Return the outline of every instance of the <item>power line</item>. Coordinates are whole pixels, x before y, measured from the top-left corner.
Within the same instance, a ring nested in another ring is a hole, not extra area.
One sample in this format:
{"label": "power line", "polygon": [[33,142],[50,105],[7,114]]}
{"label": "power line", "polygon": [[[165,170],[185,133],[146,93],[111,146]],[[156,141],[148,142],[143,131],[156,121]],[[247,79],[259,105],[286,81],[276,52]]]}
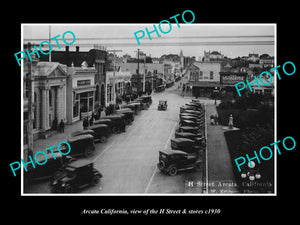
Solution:
{"label": "power line", "polygon": [[[273,45],[276,43],[273,41],[208,41],[210,42],[205,41],[201,42],[202,41],[186,42],[155,42],[151,42],[141,43],[141,46],[153,47],[166,46],[239,46],[258,45],[256,46],[265,45]],[[133,42],[131,43],[127,43],[123,42],[121,43],[101,43],[101,45],[108,47],[137,47],[137,43]],[[90,43],[79,43],[75,45],[77,46],[84,47],[89,47],[93,48],[94,44]],[[57,47],[57,44],[52,44],[53,47]],[[61,44],[59,46],[63,47],[67,45]]]}
{"label": "power line", "polygon": [[[218,39],[219,38],[274,38],[274,35],[200,35],[196,36],[170,36],[152,37],[152,39],[189,39],[198,38],[196,39],[214,38]],[[81,37],[83,38],[77,37],[76,40],[121,40],[134,40],[134,36],[130,37]],[[46,39],[44,38],[24,38],[24,42],[33,41],[42,41]]]}

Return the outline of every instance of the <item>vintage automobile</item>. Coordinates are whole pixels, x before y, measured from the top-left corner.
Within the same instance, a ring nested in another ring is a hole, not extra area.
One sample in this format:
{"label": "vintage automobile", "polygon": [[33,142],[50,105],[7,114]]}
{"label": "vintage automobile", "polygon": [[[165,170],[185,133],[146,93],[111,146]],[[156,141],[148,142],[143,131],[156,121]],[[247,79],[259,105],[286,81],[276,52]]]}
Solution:
{"label": "vintage automobile", "polygon": [[196,134],[188,132],[175,132],[175,138],[186,138],[196,141],[201,141],[199,140],[204,139],[203,135],[200,133]]}
{"label": "vintage automobile", "polygon": [[111,125],[110,125],[112,133],[116,133],[125,132],[126,125],[125,118],[124,120],[125,116],[123,114],[117,115],[118,114],[114,114],[107,116],[103,117],[103,119],[110,119],[111,121]]}
{"label": "vintage automobile", "polygon": [[[69,139],[67,141],[71,147],[71,150],[69,154],[67,155],[74,156],[80,156],[82,155],[86,157],[89,157],[95,149],[94,138],[93,136],[89,134],[84,134],[86,135],[81,135],[73,137],[72,137]],[[69,151],[68,145],[67,147],[66,144],[61,144],[60,148],[61,152],[66,153]]]}
{"label": "vintage automobile", "polygon": [[152,99],[151,95],[144,95],[138,98],[141,99],[143,103],[148,103],[150,106],[152,103]]}
{"label": "vintage automobile", "polygon": [[141,110],[141,103],[139,102],[131,102],[126,105],[122,107],[127,108],[129,108],[133,110],[135,115],[139,115],[138,114]]}
{"label": "vintage automobile", "polygon": [[180,126],[177,131],[180,132],[187,132],[199,135],[202,134],[201,129],[200,131],[199,127],[184,126]]}
{"label": "vintage automobile", "polygon": [[93,136],[94,136],[95,132],[94,131],[90,129],[85,129],[87,130],[82,130],[73,132],[71,133],[71,137],[79,136],[82,135],[89,134]]}
{"label": "vintage automobile", "polygon": [[201,122],[195,122],[191,120],[187,120],[183,119],[185,120],[180,120],[179,124],[181,125],[179,126],[186,126],[199,127],[199,123]]}
{"label": "vintage automobile", "polygon": [[91,126],[88,128],[94,132],[94,141],[101,141],[99,142],[103,143],[107,142],[107,140],[111,132],[111,131],[108,126],[109,125],[103,124],[96,124]]}
{"label": "vintage automobile", "polygon": [[175,139],[171,139],[171,149],[185,151],[183,152],[192,153],[199,153],[199,151],[204,149],[205,145],[204,146],[204,141],[202,138],[198,140],[193,141],[193,140],[186,138],[173,138]]}
{"label": "vintage automobile", "polygon": [[59,176],[50,183],[51,192],[58,193],[71,193],[78,192],[80,189],[89,185],[95,185],[99,183],[102,177],[102,175],[99,171],[94,168],[93,167],[93,162],[86,160],[80,160],[69,163],[67,166],[66,165],[63,169],[63,173],[62,171]]}
{"label": "vintage automobile", "polygon": [[198,110],[201,110],[202,108],[202,104],[194,102],[190,102],[192,103],[186,103],[185,106],[190,107],[194,107]]}
{"label": "vintage automobile", "polygon": [[156,87],[155,91],[157,92],[161,92],[165,90],[166,86],[164,85],[160,85]]}
{"label": "vintage automobile", "polygon": [[139,98],[136,99],[136,100],[131,103],[140,103],[140,109],[143,110],[148,109],[150,105],[149,103],[143,101],[143,99]]}
{"label": "vintage automobile", "polygon": [[200,112],[202,111],[187,109],[189,110],[184,110],[181,112],[179,113],[186,113],[193,114],[199,116],[205,115],[204,114],[204,112]]}
{"label": "vintage automobile", "polygon": [[[40,181],[53,178],[54,179],[57,175],[57,171],[63,170],[62,169],[69,163],[76,160],[72,157],[68,155],[63,155],[58,152],[53,153],[47,154],[47,161],[48,162],[43,165],[38,165],[37,163],[34,169],[32,165],[33,164],[26,165],[27,171],[28,172],[24,172],[24,184],[25,186],[31,183]],[[45,161],[45,156],[40,154],[36,157],[37,162],[41,164]]]}
{"label": "vintage automobile", "polygon": [[182,116],[181,114],[180,118],[180,122],[184,120],[189,120],[195,122],[193,123],[198,123],[198,125],[201,121],[201,119],[197,117],[193,116]]}
{"label": "vintage automobile", "polygon": [[159,100],[159,103],[157,107],[158,110],[166,110],[167,108],[167,100]]}
{"label": "vintage automobile", "polygon": [[134,115],[133,115],[134,113],[132,109],[128,108],[126,108],[122,109],[116,110],[116,114],[121,115],[119,114],[124,114],[124,118],[127,125],[131,124],[134,120]]}
{"label": "vintage automobile", "polygon": [[193,106],[188,106],[184,105],[186,106],[181,106],[180,109],[180,113],[184,112],[188,110],[197,111],[197,108]]}
{"label": "vintage automobile", "polygon": [[167,174],[171,176],[175,176],[178,172],[178,171],[182,170],[195,169],[196,171],[200,171],[201,169],[202,162],[198,155],[194,154],[189,154],[183,151],[177,150],[166,150],[162,151],[159,151],[159,162],[157,165],[158,169],[162,172]]}

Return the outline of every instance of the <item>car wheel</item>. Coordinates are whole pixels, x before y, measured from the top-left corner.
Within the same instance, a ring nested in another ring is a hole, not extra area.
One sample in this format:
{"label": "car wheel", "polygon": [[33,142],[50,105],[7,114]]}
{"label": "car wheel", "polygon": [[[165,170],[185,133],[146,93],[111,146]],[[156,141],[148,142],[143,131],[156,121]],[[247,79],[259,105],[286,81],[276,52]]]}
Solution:
{"label": "car wheel", "polygon": [[176,166],[172,165],[173,166],[170,166],[168,174],[171,176],[175,176],[177,174],[178,170]]}
{"label": "car wheel", "polygon": [[112,128],[112,133],[117,133],[119,129],[117,129],[119,128],[115,126],[113,127]]}
{"label": "car wheel", "polygon": [[163,171],[165,167],[165,162],[164,161],[160,161],[157,166],[160,171]]}
{"label": "car wheel", "polygon": [[102,143],[106,143],[107,141],[107,137],[105,136],[101,136],[100,139],[101,144]]}
{"label": "car wheel", "polygon": [[201,169],[201,164],[202,163],[198,162],[194,165],[194,169],[197,171],[200,171]]}
{"label": "car wheel", "polygon": [[91,186],[92,184],[93,186],[98,184],[100,182],[101,176],[100,175],[96,175],[92,178],[91,182]]}
{"label": "car wheel", "polygon": [[92,150],[89,148],[87,148],[84,153],[84,156],[87,157],[88,157],[92,154]]}

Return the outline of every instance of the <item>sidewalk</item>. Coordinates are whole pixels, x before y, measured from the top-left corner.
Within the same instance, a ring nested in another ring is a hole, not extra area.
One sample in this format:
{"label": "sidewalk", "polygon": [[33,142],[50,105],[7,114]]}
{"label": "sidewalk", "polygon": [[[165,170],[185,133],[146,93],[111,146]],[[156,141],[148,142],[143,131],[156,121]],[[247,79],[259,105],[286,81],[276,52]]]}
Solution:
{"label": "sidewalk", "polygon": [[233,171],[233,167],[231,161],[230,153],[228,149],[226,140],[224,134],[223,126],[219,125],[210,125],[210,116],[217,114],[216,106],[213,104],[207,104],[206,107],[207,134],[207,159],[208,181],[209,184],[208,193],[218,193],[222,194],[231,193],[238,193],[238,188],[236,187],[236,183]]}
{"label": "sidewalk", "polygon": [[[38,151],[45,151],[45,149],[53,145],[58,146],[56,145],[62,141],[67,141],[67,139],[71,137],[71,133],[79,130],[83,130],[82,121],[78,121],[71,125],[65,125],[65,128],[64,133],[57,133],[52,136],[47,138],[48,139],[37,139],[33,144],[33,154],[34,154]],[[56,150],[57,148],[55,147],[54,149]]]}

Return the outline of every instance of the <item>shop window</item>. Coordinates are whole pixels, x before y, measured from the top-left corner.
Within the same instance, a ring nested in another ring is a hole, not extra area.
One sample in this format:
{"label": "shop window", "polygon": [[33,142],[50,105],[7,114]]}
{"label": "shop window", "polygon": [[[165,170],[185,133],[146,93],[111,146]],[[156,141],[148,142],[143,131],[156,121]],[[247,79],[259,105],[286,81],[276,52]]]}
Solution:
{"label": "shop window", "polygon": [[213,77],[213,71],[210,71],[210,78],[212,81]]}

